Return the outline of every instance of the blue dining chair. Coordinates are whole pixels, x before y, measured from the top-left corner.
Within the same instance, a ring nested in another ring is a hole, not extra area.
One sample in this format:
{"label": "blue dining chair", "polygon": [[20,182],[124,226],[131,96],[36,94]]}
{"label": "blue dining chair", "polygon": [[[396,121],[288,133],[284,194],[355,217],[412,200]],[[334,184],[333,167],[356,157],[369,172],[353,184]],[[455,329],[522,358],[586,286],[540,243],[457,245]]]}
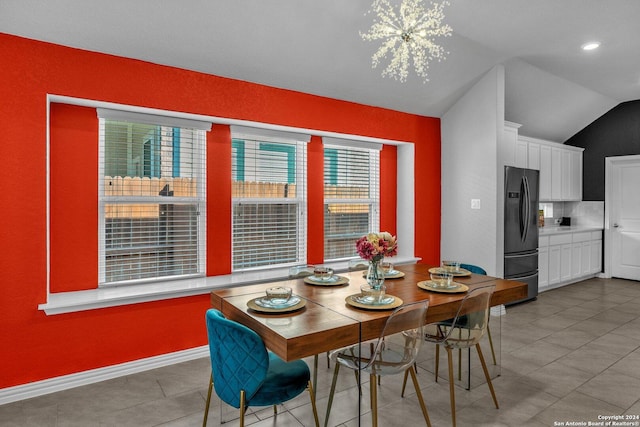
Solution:
{"label": "blue dining chair", "polygon": [[206,427],[211,398],[212,387],[223,402],[240,409],[240,427],[244,427],[244,417],[246,409],[250,406],[274,406],[274,413],[278,414],[276,405],[290,400],[301,394],[305,389],[309,391],[316,427],[319,423],[313,389],[310,379],[310,371],[306,363],[301,360],[286,362],[266,349],[263,341],[257,333],[241,324],[225,318],[219,310],[209,309],[206,313],[206,322],[212,370],[209,385],[203,423]]}

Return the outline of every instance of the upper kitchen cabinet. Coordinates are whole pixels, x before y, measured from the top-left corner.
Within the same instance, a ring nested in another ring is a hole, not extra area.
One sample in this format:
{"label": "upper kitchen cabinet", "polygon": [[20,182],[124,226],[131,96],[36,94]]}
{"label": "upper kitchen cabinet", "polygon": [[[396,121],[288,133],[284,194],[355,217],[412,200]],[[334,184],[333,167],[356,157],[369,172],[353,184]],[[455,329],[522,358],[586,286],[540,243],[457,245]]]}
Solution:
{"label": "upper kitchen cabinet", "polygon": [[522,125],[512,122],[506,121],[504,122],[503,137],[498,139],[499,148],[498,151],[500,157],[499,164],[527,168],[527,146],[525,141],[524,145],[520,143],[519,139],[518,130]]}
{"label": "upper kitchen cabinet", "polygon": [[513,123],[505,121],[505,144],[514,143],[510,149],[505,146],[505,164],[540,170],[539,197],[540,201],[580,201],[582,197],[582,161],[584,149],[545,140],[518,135],[516,142],[506,137],[514,127]]}

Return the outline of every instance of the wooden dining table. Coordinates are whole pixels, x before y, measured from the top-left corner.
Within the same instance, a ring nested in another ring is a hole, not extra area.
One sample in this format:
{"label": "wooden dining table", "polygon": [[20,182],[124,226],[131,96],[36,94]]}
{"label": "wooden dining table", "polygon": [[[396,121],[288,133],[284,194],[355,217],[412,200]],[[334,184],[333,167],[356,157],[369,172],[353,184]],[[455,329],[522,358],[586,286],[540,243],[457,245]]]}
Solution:
{"label": "wooden dining table", "polygon": [[[219,310],[228,318],[245,325],[261,336],[267,347],[285,361],[292,361],[361,342],[378,337],[392,310],[359,308],[347,303],[346,299],[351,295],[360,293],[360,286],[366,283],[362,270],[336,274],[349,279],[348,283],[334,286],[309,284],[302,278],[280,280],[213,290],[211,294],[211,307]],[[418,287],[418,283],[430,279],[430,266],[423,263],[395,266],[405,277],[385,280],[386,293],[401,299],[404,304],[421,301],[429,301],[427,313],[427,324],[455,317],[460,301],[467,293],[441,293],[429,291]],[[469,289],[494,283],[496,287],[490,305],[496,306],[520,300],[527,297],[527,284],[484,275],[472,274],[464,277],[455,277],[454,281],[466,285]],[[284,313],[267,313],[253,310],[247,306],[254,299],[265,295],[265,289],[275,286],[292,287],[293,294],[304,300],[304,306],[298,310]]]}

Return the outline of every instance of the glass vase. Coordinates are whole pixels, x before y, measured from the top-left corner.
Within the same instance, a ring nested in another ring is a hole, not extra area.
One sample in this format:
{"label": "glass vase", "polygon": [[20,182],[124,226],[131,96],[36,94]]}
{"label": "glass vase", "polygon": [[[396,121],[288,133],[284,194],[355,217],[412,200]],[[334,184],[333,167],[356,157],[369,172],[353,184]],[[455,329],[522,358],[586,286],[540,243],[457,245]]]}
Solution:
{"label": "glass vase", "polygon": [[370,287],[374,289],[380,289],[384,283],[385,277],[384,271],[382,267],[382,260],[372,260],[369,262],[368,269],[366,275],[366,280]]}

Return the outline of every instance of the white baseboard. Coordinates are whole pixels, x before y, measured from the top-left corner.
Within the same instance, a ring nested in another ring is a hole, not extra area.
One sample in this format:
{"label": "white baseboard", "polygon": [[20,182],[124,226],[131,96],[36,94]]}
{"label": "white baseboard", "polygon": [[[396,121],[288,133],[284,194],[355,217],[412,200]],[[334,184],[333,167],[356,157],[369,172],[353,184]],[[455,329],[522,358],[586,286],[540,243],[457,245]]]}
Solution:
{"label": "white baseboard", "polygon": [[209,349],[207,345],[199,347],[119,364],[62,376],[26,384],[0,389],[0,405],[35,397],[68,389],[153,369],[209,356]]}

